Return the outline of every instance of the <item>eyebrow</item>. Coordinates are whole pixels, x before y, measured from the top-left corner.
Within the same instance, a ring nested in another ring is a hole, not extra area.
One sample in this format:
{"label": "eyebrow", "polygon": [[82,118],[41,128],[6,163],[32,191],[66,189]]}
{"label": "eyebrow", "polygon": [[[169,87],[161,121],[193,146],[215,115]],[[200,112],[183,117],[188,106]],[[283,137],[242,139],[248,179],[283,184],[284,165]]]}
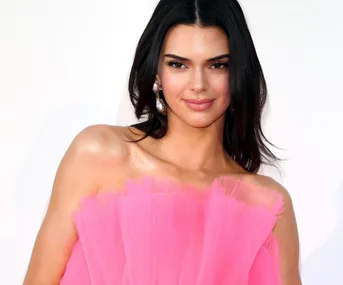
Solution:
{"label": "eyebrow", "polygon": [[[230,54],[228,53],[229,54],[224,54],[208,59],[207,58],[207,62],[211,62],[219,60],[225,58],[230,58]],[[191,61],[190,59],[186,58],[173,54],[165,54],[164,57],[170,57],[178,60],[185,61]]]}

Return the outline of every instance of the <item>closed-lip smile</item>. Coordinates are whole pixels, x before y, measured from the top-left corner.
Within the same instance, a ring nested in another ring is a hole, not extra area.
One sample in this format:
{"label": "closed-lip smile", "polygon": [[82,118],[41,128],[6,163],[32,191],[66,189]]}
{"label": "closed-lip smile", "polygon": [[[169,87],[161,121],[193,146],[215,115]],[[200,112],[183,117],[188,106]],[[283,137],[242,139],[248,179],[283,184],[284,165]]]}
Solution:
{"label": "closed-lip smile", "polygon": [[214,101],[214,99],[207,99],[203,98],[205,99],[184,99],[183,101],[185,102],[188,107],[194,111],[204,111],[210,108],[212,105]]}
{"label": "closed-lip smile", "polygon": [[197,104],[201,104],[208,103],[214,101],[214,99],[184,99],[184,101],[186,101],[188,103]]}

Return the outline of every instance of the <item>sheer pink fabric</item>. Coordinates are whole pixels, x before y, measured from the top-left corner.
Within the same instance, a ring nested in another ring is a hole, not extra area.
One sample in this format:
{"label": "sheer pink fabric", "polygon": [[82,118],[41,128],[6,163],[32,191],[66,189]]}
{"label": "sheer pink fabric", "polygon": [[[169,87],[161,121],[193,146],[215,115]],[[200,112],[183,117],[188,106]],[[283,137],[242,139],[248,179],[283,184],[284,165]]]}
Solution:
{"label": "sheer pink fabric", "polygon": [[120,191],[88,197],[82,201],[80,209],[74,216],[79,238],[74,247],[61,282],[62,285],[196,285],[280,285],[279,258],[278,243],[272,231],[283,210],[283,200],[280,194],[270,189],[250,184],[236,178],[227,176],[216,179],[209,188],[198,188],[190,186],[182,186],[174,182],[145,177],[141,180],[128,181],[125,187]]}

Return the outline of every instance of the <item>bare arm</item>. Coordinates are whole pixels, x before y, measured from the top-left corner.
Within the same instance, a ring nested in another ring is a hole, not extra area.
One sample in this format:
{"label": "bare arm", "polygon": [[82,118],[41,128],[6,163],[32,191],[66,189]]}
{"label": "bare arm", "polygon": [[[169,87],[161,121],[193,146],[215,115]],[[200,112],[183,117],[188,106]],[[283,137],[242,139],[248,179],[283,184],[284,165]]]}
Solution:
{"label": "bare arm", "polygon": [[299,242],[298,231],[294,212],[293,205],[291,198],[288,192],[279,184],[275,183],[277,189],[283,196],[285,203],[285,210],[280,220],[277,224],[274,230],[279,242],[280,256],[280,264],[282,284],[285,285],[300,285],[302,284],[300,276],[299,267]]}
{"label": "bare arm", "polygon": [[63,274],[73,246],[77,239],[77,235],[72,218],[72,213],[78,208],[80,199],[83,197],[96,192],[99,186],[99,181],[101,181],[102,167],[99,157],[103,156],[104,150],[104,142],[106,138],[99,127],[93,126],[82,131],[73,141],[63,158],[59,166],[54,182],[50,201],[47,212],[36,239],[30,262],[24,282],[24,285],[58,285]]}

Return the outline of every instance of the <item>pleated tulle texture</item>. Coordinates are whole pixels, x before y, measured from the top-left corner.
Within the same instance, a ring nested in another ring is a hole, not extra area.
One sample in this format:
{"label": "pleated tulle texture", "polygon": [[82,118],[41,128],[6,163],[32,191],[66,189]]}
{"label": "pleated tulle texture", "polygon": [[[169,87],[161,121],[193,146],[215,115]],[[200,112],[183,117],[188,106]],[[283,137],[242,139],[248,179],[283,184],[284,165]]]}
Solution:
{"label": "pleated tulle texture", "polygon": [[192,186],[183,186],[172,181],[160,180],[147,176],[138,180],[131,180],[119,191],[87,197],[81,202],[80,210],[75,213],[74,218],[79,238],[73,249],[64,274],[60,284],[65,285],[216,285],[280,285],[279,258],[278,244],[273,232],[273,228],[283,211],[283,199],[279,193],[264,187],[253,185],[233,177],[220,177],[213,181],[211,187],[199,188]]}

